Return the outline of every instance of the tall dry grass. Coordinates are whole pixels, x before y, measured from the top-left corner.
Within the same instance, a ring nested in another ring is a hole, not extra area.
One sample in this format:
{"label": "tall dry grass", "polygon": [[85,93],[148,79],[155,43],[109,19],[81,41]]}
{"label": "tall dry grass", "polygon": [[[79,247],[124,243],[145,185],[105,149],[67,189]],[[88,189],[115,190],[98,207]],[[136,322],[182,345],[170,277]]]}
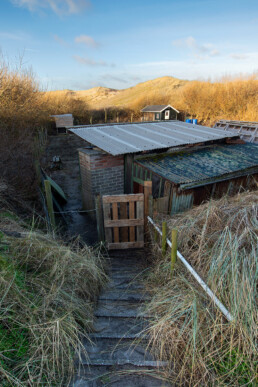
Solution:
{"label": "tall dry grass", "polygon": [[162,359],[169,362],[168,372],[171,381],[184,385],[254,386],[257,381],[257,350],[256,346],[258,317],[257,308],[257,275],[258,271],[257,230],[257,218],[258,212],[257,191],[252,193],[242,193],[233,198],[225,197],[217,201],[213,201],[168,219],[169,230],[177,226],[179,233],[179,250],[227,308],[233,316],[235,322],[229,323],[179,261],[176,265],[176,270],[172,280],[170,273],[170,258],[162,259],[156,245],[156,259],[153,266],[153,274],[148,280],[154,295],[147,311],[155,315],[150,328],[151,339],[150,344]]}
{"label": "tall dry grass", "polygon": [[74,374],[74,364],[75,358],[84,354],[87,359],[82,340],[90,340],[88,335],[92,328],[94,304],[101,288],[106,281],[105,268],[105,263],[98,250],[90,248],[78,241],[68,244],[38,230],[31,228],[27,218],[22,220],[11,209],[15,203],[8,205],[8,193],[1,195],[7,190],[3,182],[0,186],[0,315],[0,385],[5,387],[14,386],[68,386]]}
{"label": "tall dry grass", "polygon": [[173,98],[179,110],[183,111],[185,115],[189,115],[197,119],[201,122],[208,125],[214,125],[215,122],[221,119],[247,121],[258,121],[258,79],[254,77],[247,79],[225,80],[222,82],[209,82],[193,81],[183,86]]}
{"label": "tall dry grass", "polygon": [[72,113],[75,118],[75,123],[83,123],[87,121],[86,117],[88,113],[86,103],[75,98],[72,93],[57,95],[47,95],[41,91],[35,77],[31,71],[24,69],[22,65],[14,68],[0,60],[0,166],[3,178],[11,185],[15,186],[19,192],[23,193],[25,197],[32,199],[36,196],[36,180],[34,170],[34,159],[39,157],[39,145],[37,141],[37,134],[43,130],[50,130],[53,124],[50,115],[55,114]]}

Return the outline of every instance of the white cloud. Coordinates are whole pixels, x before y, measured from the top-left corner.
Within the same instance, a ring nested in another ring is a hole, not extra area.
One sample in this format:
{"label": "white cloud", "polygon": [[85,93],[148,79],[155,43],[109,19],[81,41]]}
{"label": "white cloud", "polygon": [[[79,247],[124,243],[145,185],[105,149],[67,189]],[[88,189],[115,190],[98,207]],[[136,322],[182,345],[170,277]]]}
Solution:
{"label": "white cloud", "polygon": [[199,44],[196,40],[196,39],[191,36],[187,37],[188,38],[176,40],[172,42],[174,46],[176,46],[190,49],[198,59],[204,59],[204,57],[208,57],[210,56],[212,57],[220,55],[220,52],[215,48],[213,44],[207,43],[203,44]]}
{"label": "white cloud", "polygon": [[246,54],[230,54],[230,57],[237,60],[243,60],[248,58],[248,55]]}
{"label": "white cloud", "polygon": [[100,43],[99,43],[90,36],[86,35],[80,35],[75,38],[75,42],[77,43],[81,43],[87,45],[85,46],[96,48],[100,46]]}
{"label": "white cloud", "polygon": [[82,11],[90,5],[90,0],[10,0],[15,5],[29,9],[31,11],[36,11],[45,8],[50,8],[54,12],[59,15],[72,14],[76,14]]}
{"label": "white cloud", "polygon": [[101,61],[96,61],[93,59],[83,57],[76,55],[72,57],[79,63],[87,66],[98,67],[115,67],[115,65],[113,64],[108,64],[107,62],[100,60]]}

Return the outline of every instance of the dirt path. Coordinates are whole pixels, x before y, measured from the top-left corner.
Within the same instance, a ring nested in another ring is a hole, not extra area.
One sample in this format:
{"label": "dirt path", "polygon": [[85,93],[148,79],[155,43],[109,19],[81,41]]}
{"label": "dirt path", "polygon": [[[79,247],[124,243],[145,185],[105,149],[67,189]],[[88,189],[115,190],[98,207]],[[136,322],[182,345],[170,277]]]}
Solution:
{"label": "dirt path", "polygon": [[143,260],[144,251],[128,250],[110,254],[110,282],[100,297],[96,313],[95,333],[91,334],[92,344],[85,341],[85,347],[89,355],[89,359],[83,358],[82,362],[78,363],[78,371],[73,384],[74,387],[97,387],[101,386],[124,387],[157,387],[170,385],[162,380],[162,367],[164,363],[156,361],[146,348],[147,343],[146,330],[148,326],[148,317],[144,313],[144,304],[148,299],[148,295],[144,290],[144,286],[142,282],[142,277],[145,270],[141,264]]}

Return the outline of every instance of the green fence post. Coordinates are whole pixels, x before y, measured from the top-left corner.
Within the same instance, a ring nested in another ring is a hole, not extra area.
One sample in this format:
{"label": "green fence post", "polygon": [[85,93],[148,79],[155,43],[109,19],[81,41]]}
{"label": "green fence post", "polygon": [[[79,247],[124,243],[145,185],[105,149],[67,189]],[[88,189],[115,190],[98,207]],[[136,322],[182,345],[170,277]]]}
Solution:
{"label": "green fence post", "polygon": [[175,268],[175,264],[177,257],[177,238],[178,230],[176,229],[172,229],[172,239],[171,256],[171,276],[173,276],[174,268]]}

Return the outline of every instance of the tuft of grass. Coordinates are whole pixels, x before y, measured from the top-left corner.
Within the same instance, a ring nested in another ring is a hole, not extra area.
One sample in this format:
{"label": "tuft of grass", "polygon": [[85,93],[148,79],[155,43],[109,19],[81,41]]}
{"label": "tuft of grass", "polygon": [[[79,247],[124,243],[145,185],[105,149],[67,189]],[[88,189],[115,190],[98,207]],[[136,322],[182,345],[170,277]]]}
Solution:
{"label": "tuft of grass", "polygon": [[257,221],[258,220],[257,191],[243,193],[231,198],[225,197],[219,200],[214,200],[186,212],[167,219],[169,229],[177,227],[179,231],[178,249],[209,286],[234,317],[234,323],[228,322],[181,263],[177,261],[175,273],[171,280],[169,254],[162,260],[158,247],[154,244],[153,249],[156,253],[153,265],[153,272],[148,281],[154,295],[148,307],[148,313],[152,313],[155,317],[151,323],[150,331],[151,337],[150,344],[162,359],[169,361],[168,371],[170,379],[181,385],[201,385],[254,386],[257,380],[257,349],[255,345],[258,319],[257,306],[257,275],[258,271],[257,236]]}

